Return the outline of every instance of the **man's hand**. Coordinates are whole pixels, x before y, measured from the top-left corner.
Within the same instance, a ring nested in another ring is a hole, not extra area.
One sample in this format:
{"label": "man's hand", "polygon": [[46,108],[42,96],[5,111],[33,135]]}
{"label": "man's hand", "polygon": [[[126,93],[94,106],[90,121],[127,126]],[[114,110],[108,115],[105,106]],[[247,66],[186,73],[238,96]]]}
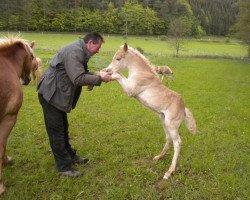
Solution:
{"label": "man's hand", "polygon": [[103,70],[100,71],[96,73],[96,74],[100,76],[103,82],[108,82],[112,80],[112,76],[111,78],[112,72],[107,72]]}

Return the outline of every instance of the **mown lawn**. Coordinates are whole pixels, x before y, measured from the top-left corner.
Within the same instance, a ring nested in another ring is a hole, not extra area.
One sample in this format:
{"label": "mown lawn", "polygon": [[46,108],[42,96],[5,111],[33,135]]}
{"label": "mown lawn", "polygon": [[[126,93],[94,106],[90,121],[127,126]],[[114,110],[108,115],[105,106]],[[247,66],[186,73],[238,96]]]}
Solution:
{"label": "mown lawn", "polygon": [[[156,64],[166,64],[172,67],[175,74],[174,82],[165,80],[164,84],[181,94],[185,101],[187,107],[191,109],[197,121],[198,127],[197,135],[190,135],[185,126],[181,126],[182,149],[176,172],[170,180],[164,182],[160,181],[171,162],[173,154],[172,148],[165,160],[156,162],[151,159],[161,151],[165,143],[165,138],[159,118],[149,110],[141,106],[137,101],[126,96],[117,82],[104,83],[101,87],[96,87],[89,93],[84,86],[82,95],[76,109],[69,114],[71,142],[78,150],[78,154],[87,156],[91,159],[87,165],[75,167],[85,175],[78,179],[63,178],[57,175],[54,166],[54,161],[49,146],[42,115],[42,111],[37,99],[36,89],[34,85],[24,87],[24,101],[15,127],[9,138],[8,147],[8,154],[14,157],[16,162],[13,166],[4,168],[4,175],[7,192],[2,199],[88,199],[115,199],[188,199],[247,199],[249,195],[249,163],[250,98],[250,66],[248,62],[235,59],[211,59],[183,58],[173,58],[169,55],[165,56],[156,54],[163,48],[155,46],[155,53],[149,51],[152,41],[148,39],[133,38],[138,42],[131,46],[139,46],[144,49],[151,61]],[[59,46],[74,40],[73,36],[60,34],[60,38],[51,36],[46,38],[40,34],[25,34],[25,38],[37,40],[37,55],[43,58],[44,62],[51,57]],[[112,41],[107,39],[102,52],[91,60],[90,65],[91,69],[96,70],[106,66],[112,57],[112,53],[124,42],[122,38],[114,37]],[[222,58],[225,52],[233,55],[233,50],[227,48],[227,43],[223,43],[225,51],[221,54]],[[46,39],[51,38],[51,45]],[[245,48],[238,43],[234,45]]]}

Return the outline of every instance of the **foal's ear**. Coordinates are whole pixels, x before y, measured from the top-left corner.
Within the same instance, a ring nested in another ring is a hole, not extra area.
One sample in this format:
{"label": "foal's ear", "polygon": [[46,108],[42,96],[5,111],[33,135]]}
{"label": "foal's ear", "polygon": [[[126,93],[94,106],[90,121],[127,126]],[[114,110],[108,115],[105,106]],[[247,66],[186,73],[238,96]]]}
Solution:
{"label": "foal's ear", "polygon": [[128,47],[127,43],[125,43],[123,48],[124,48],[125,53],[128,49]]}
{"label": "foal's ear", "polygon": [[30,45],[30,46],[32,49],[35,45],[35,41],[32,41]]}

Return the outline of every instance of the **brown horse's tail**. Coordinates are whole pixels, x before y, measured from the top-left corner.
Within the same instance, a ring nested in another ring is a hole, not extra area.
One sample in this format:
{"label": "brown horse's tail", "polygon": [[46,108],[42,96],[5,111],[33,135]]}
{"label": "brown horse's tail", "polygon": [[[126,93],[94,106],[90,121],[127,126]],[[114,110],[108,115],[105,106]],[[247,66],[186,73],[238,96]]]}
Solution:
{"label": "brown horse's tail", "polygon": [[193,134],[197,133],[196,132],[196,130],[197,128],[195,119],[191,111],[187,108],[185,108],[185,119],[186,125],[189,131]]}

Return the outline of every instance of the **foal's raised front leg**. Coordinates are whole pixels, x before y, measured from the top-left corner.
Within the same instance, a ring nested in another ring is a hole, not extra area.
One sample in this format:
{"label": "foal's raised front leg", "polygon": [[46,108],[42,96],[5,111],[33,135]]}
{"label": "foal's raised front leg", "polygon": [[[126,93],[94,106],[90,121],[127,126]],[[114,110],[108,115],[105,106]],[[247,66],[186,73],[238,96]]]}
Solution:
{"label": "foal's raised front leg", "polygon": [[132,97],[137,95],[138,91],[136,90],[136,86],[134,82],[133,81],[118,73],[113,73],[112,75],[112,79],[117,80],[125,92],[126,92],[128,96]]}

